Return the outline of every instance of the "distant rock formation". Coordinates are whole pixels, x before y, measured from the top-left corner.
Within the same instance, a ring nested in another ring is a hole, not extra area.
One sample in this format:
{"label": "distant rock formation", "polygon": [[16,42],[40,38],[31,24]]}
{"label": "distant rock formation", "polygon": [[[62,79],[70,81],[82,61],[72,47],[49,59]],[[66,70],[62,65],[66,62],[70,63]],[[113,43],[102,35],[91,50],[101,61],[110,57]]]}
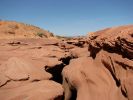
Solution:
{"label": "distant rock formation", "polygon": [[4,21],[0,20],[0,39],[9,39],[14,38],[12,39],[17,38],[37,38],[41,37],[42,39],[42,37],[47,38],[55,36],[51,32],[41,29],[38,27],[31,25],[17,22],[13,21]]}

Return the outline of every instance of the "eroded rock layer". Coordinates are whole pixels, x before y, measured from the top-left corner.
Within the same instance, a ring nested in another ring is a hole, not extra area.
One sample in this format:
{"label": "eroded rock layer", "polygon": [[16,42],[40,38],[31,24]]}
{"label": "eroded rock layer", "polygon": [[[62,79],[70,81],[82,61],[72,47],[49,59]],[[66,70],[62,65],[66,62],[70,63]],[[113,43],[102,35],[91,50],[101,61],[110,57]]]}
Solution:
{"label": "eroded rock layer", "polygon": [[89,54],[88,57],[83,56],[78,58],[78,59],[71,60],[70,64],[64,68],[62,73],[63,77],[63,84],[65,91],[65,100],[73,100],[73,98],[79,100],[133,100],[133,95],[132,97],[133,91],[133,85],[132,87],[133,81],[133,35],[133,25],[128,25],[130,26],[125,26],[110,28],[92,33],[88,36],[88,50]]}
{"label": "eroded rock layer", "polygon": [[133,54],[133,25],[129,25],[127,26],[123,26],[111,28],[91,33],[86,37],[62,38],[63,39],[47,38],[28,38],[0,39],[0,100],[133,100]]}

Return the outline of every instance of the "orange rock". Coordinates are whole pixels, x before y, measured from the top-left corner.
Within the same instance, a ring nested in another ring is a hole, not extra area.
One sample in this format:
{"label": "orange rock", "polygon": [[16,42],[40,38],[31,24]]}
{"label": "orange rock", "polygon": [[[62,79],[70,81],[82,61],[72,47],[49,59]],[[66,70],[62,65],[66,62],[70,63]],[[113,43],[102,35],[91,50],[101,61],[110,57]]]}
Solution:
{"label": "orange rock", "polygon": [[47,80],[43,80],[43,81],[34,82],[30,83],[28,83],[25,85],[19,87],[8,89],[0,89],[0,99],[3,100],[25,100],[23,99],[32,100],[54,100],[58,99],[56,100],[61,100],[63,96],[63,89],[61,85],[55,82]]}

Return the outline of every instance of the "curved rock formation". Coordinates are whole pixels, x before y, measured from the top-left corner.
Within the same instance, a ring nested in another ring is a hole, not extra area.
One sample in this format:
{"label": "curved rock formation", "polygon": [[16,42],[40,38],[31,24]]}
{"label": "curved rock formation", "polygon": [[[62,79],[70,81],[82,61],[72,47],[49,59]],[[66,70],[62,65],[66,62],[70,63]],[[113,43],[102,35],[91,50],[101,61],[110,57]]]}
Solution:
{"label": "curved rock formation", "polygon": [[49,100],[55,100],[53,99],[61,100],[61,99],[63,96],[63,89],[61,85],[55,82],[48,80],[49,79],[53,76],[52,75],[44,71],[43,69],[39,68],[36,67],[29,63],[28,63],[22,59],[21,59],[14,57],[12,58],[10,58],[7,62],[3,63],[0,67],[0,99],[5,100],[20,100],[24,99],[33,100],[44,100],[42,99]]}
{"label": "curved rock formation", "polygon": [[127,25],[129,26],[124,26],[109,28],[99,31],[93,32],[87,37],[63,38],[63,40],[48,38],[21,38],[21,39],[17,37],[13,39],[0,39],[0,100],[24,100],[22,99],[31,100],[133,100],[133,54],[133,25]]}
{"label": "curved rock formation", "polygon": [[72,60],[69,65],[64,68],[62,73],[63,77],[63,81],[65,92],[65,100],[75,100],[73,99],[82,100],[133,100],[132,92],[133,86],[132,88],[133,78],[133,60],[132,62],[133,56],[133,25],[128,25],[130,26],[125,26],[110,28],[92,33],[88,38],[88,42],[89,46],[88,49],[90,53],[90,57],[81,57],[77,59]]}

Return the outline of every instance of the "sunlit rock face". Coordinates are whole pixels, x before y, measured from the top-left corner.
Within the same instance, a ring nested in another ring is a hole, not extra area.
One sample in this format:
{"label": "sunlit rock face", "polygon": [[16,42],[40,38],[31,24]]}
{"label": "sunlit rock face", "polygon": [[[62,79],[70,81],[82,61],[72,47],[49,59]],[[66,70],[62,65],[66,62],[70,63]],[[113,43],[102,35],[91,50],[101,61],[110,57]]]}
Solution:
{"label": "sunlit rock face", "polygon": [[6,21],[0,20],[0,39],[7,39],[22,38],[49,38],[54,37],[53,33],[52,33],[48,31],[35,26],[29,24],[21,23],[13,21]]}
{"label": "sunlit rock face", "polygon": [[100,31],[94,32],[85,37],[74,37],[70,38],[66,37],[61,38],[47,38],[43,37],[37,38],[38,37],[28,38],[18,38],[17,36],[14,38],[6,38],[0,39],[0,100],[133,100],[133,64],[133,28],[132,24],[127,26],[124,26],[109,28]]}
{"label": "sunlit rock face", "polygon": [[88,37],[88,50],[89,54],[87,58],[87,56],[83,56],[76,59],[71,60],[69,65],[64,68],[62,73],[63,77],[63,85],[65,89],[65,100],[73,100],[73,98],[79,100],[133,100],[132,92],[133,86],[132,87],[133,79],[133,60],[132,62],[133,56],[133,25],[128,25],[130,26],[125,26],[110,28],[103,30],[91,33]]}

